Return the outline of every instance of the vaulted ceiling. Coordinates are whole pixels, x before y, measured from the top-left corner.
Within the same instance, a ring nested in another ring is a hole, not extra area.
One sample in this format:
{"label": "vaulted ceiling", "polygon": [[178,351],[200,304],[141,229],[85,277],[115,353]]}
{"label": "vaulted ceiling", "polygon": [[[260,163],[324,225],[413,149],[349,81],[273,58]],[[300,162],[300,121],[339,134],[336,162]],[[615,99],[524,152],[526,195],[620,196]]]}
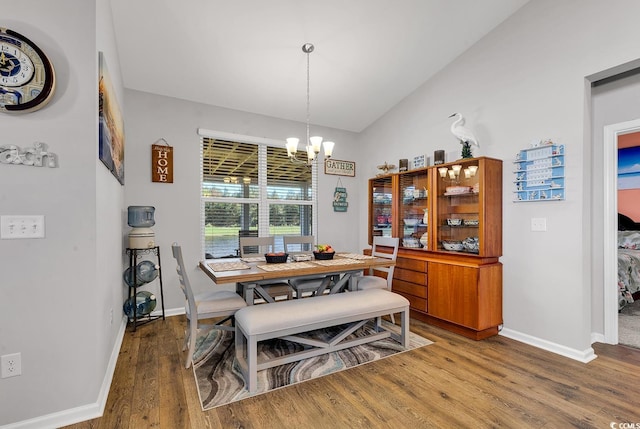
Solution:
{"label": "vaulted ceiling", "polygon": [[237,110],[304,122],[306,118],[306,55],[300,50],[304,43],[313,43],[316,49],[310,55],[310,123],[357,132],[361,131],[385,113],[525,4],[528,0],[168,0],[111,0],[116,39],[124,86],[128,88]]}

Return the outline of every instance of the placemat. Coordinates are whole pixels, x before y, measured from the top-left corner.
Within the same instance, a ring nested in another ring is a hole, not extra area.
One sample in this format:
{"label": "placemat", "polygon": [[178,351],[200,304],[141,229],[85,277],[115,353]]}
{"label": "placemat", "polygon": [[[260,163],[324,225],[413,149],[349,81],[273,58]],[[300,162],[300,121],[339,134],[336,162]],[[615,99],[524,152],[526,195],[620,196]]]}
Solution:
{"label": "placemat", "polygon": [[338,256],[345,258],[360,260],[375,259],[375,258],[376,257],[367,255],[351,253],[339,253]]}
{"label": "placemat", "polygon": [[242,261],[251,263],[252,262],[263,262],[265,261],[265,257],[263,256],[258,256],[254,257],[249,257],[241,258]]}
{"label": "placemat", "polygon": [[352,259],[346,258],[338,258],[340,259],[326,260],[315,260],[314,263],[318,265],[325,266],[336,266],[347,265],[361,264],[365,263],[361,260]]}
{"label": "placemat", "polygon": [[251,267],[243,262],[234,261],[236,262],[209,263],[208,265],[212,270],[217,272],[226,271],[240,270],[244,269],[248,269]]}
{"label": "placemat", "polygon": [[294,263],[277,263],[273,264],[257,265],[260,269],[271,272],[276,271],[292,270],[297,269],[304,269],[313,268],[313,264],[306,262],[296,262]]}

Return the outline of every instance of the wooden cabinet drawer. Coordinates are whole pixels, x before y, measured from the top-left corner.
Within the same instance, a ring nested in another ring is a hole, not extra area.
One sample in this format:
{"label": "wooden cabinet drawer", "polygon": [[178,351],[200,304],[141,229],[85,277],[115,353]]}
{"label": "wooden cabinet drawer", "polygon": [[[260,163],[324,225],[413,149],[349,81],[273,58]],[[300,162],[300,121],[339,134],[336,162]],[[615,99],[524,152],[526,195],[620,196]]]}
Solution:
{"label": "wooden cabinet drawer", "polygon": [[400,292],[413,295],[414,296],[426,299],[427,297],[427,287],[424,285],[417,284],[400,280],[394,278],[393,285],[393,292]]}
{"label": "wooden cabinet drawer", "polygon": [[427,276],[426,272],[419,272],[396,267],[394,271],[394,280],[401,280],[409,282],[423,285],[427,285]]}
{"label": "wooden cabinet drawer", "polygon": [[410,308],[421,311],[426,312],[427,308],[427,300],[423,298],[416,297],[416,296],[399,291],[394,291],[403,296],[410,302]]}
{"label": "wooden cabinet drawer", "polygon": [[396,264],[396,268],[400,268],[427,273],[427,261],[405,258],[401,257],[397,257]]}

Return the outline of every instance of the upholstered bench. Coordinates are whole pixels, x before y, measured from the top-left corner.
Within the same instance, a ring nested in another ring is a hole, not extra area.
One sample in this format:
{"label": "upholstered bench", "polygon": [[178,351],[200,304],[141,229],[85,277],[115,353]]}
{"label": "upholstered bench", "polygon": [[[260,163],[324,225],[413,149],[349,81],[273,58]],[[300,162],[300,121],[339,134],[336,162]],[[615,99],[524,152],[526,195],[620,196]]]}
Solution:
{"label": "upholstered bench", "polygon": [[[408,347],[409,329],[409,301],[401,295],[382,289],[362,291],[339,293],[298,300],[281,301],[274,303],[244,307],[235,313],[235,339],[236,357],[248,390],[253,393],[257,387],[257,371],[319,355],[390,337],[398,341],[404,347]],[[257,354],[257,342],[275,338],[281,338],[308,346],[302,351],[258,361]],[[340,333],[326,341],[296,336],[297,334],[339,325],[347,325]],[[381,316],[401,313],[401,325],[399,334],[385,328],[381,323]],[[372,318],[375,322],[375,330],[370,334],[350,339],[345,338],[363,326]]]}

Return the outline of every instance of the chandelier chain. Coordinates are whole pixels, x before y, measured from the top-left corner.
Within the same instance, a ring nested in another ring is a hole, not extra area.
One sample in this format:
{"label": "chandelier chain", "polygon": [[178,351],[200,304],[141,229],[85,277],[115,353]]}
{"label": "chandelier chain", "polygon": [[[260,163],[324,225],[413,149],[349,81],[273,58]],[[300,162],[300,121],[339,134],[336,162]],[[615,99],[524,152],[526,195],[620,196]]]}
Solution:
{"label": "chandelier chain", "polygon": [[308,147],[310,144],[310,54],[311,50],[306,52],[307,58],[307,104],[306,127],[306,146]]}
{"label": "chandelier chain", "polygon": [[310,54],[315,49],[312,43],[305,43],[302,47],[303,52],[307,54],[306,63],[306,126],[305,159],[303,160],[296,156],[299,139],[295,137],[286,138],[286,145],[288,156],[291,162],[304,164],[310,166],[317,161],[321,145],[324,147],[325,152],[324,154],[325,160],[331,157],[334,145],[332,141],[323,141],[322,136],[313,136],[313,141],[311,140],[310,129]]}

